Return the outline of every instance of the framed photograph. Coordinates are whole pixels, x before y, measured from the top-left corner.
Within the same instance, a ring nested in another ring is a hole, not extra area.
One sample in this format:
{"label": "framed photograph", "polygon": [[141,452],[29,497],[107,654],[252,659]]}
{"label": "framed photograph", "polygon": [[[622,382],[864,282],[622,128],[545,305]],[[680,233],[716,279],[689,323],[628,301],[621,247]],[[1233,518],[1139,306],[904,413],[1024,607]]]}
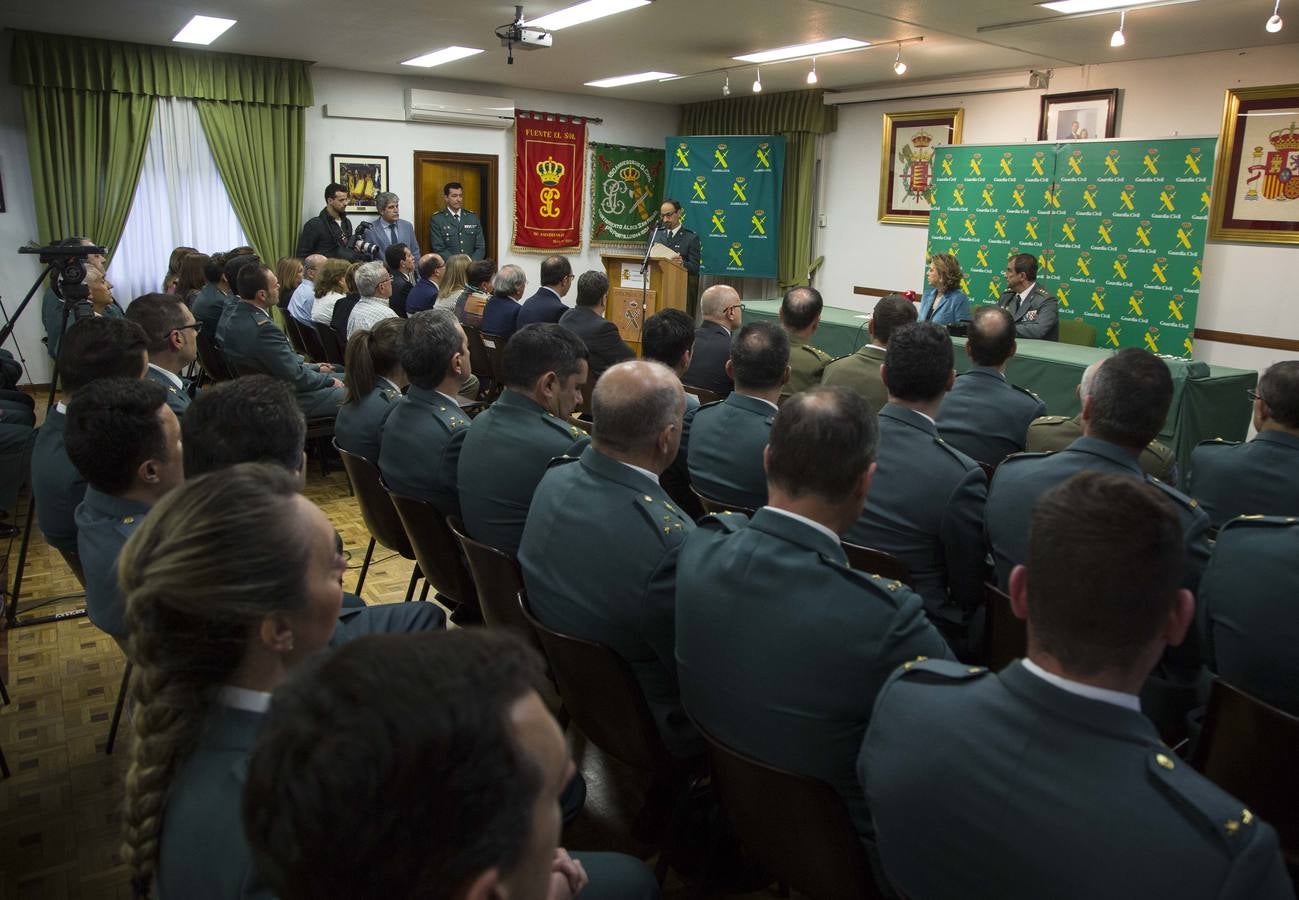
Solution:
{"label": "framed photograph", "polygon": [[930,206],[933,202],[933,158],[940,147],[960,143],[964,109],[944,109],[883,114],[883,122],[878,221],[888,223],[928,226]]}
{"label": "framed photograph", "polygon": [[1227,90],[1222,125],[1217,151],[1208,238],[1214,240],[1299,244],[1299,126],[1299,84]]}
{"label": "framed photograph", "polygon": [[1111,138],[1116,137],[1116,118],[1119,90],[1114,89],[1042,95],[1041,107],[1037,140],[1059,142],[1090,139]]}
{"label": "framed photograph", "polygon": [[370,156],[331,154],[332,180],[348,189],[349,197],[345,213],[377,213],[375,198],[378,193],[389,190],[388,170],[389,161],[387,156]]}

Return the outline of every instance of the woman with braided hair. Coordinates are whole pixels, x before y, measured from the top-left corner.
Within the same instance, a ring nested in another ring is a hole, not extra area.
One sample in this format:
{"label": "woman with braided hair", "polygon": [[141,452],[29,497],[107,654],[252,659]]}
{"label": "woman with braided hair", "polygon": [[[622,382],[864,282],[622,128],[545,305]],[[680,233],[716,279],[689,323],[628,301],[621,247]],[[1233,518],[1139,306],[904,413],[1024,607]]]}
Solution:
{"label": "woman with braided hair", "polygon": [[127,606],[136,738],[126,784],[123,852],[137,897],[227,900],[271,895],[251,867],[240,810],[245,760],[263,724],[271,692],[296,664],[328,643],[339,612],[344,559],[336,548],[334,530],[322,511],[298,493],[298,478],[278,466],[247,463],[202,476],[176,489],[155,506],[125,546],[120,561],[120,579]]}

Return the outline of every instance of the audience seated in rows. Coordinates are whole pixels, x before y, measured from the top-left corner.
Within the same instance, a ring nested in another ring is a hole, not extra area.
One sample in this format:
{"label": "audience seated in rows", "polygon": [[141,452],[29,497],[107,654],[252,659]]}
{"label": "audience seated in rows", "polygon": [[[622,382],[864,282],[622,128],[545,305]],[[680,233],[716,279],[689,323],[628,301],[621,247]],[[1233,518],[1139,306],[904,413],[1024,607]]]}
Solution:
{"label": "audience seated in rows", "polygon": [[314,301],[311,307],[311,324],[331,325],[334,308],[337,302],[345,298],[348,292],[347,277],[353,265],[345,260],[329,259],[319,268],[314,287]]}
{"label": "audience seated in rows", "polygon": [[437,298],[434,306],[457,312],[457,302],[468,285],[468,268],[474,260],[466,254],[458,253],[443,258],[443,267],[437,279]]}
{"label": "audience seated in rows", "polygon": [[394,278],[381,262],[373,261],[362,264],[355,272],[356,289],[359,296],[357,303],[353,305],[346,321],[345,340],[360,330],[368,330],[382,320],[398,317],[389,304],[394,288]]}
{"label": "audience seated in rows", "polygon": [[918,321],[915,304],[898,294],[891,294],[879,299],[867,324],[869,342],[850,355],[834,360],[823,371],[821,384],[847,387],[865,398],[874,412],[879,413],[888,401],[888,392],[880,373],[891,334],[902,326]]}
{"label": "audience seated in rows", "polygon": [[[1157,897],[1277,900],[1294,896],[1272,829],[1242,803],[1201,776],[1170,750],[1142,711],[1138,693],[1167,646],[1182,643],[1192,625],[1196,600],[1186,587],[1183,527],[1168,489],[1136,478],[1135,457],[1147,439],[1128,441],[1131,474],[1084,472],[1042,491],[1033,508],[1027,551],[1009,577],[1012,610],[1027,621],[1028,656],[999,671],[927,659],[899,669],[880,694],[859,761],[859,771],[875,826],[882,863],[895,889],[912,900],[1001,900],[1008,897]],[[1125,370],[1119,354],[1100,371],[1095,394],[1107,395],[1106,381]]]}
{"label": "audience seated in rows", "polygon": [[495,260],[486,259],[470,262],[465,271],[466,283],[464,289],[456,296],[454,304],[454,313],[462,325],[482,327],[484,309],[492,296],[494,279],[497,273]]}
{"label": "audience seated in rows", "polygon": [[764,455],[770,502],[750,519],[733,513],[706,517],[680,550],[676,594],[676,650],[683,701],[693,720],[722,742],[765,763],[827,782],[841,795],[860,836],[868,842],[874,829],[855,772],[855,762],[877,693],[896,667],[917,657],[948,658],[951,650],[925,617],[922,599],[900,583],[850,568],[839,538],[859,517],[871,487],[878,434],[874,416],[864,400],[845,388],[815,387],[790,397],[776,417]]}
{"label": "audience seated in rows", "polygon": [[436,253],[427,253],[419,259],[417,271],[417,279],[405,298],[405,309],[403,317],[434,307],[440,296],[438,280],[445,271],[446,267],[442,257]]}
{"label": "audience seated in rows", "polygon": [[691,363],[682,379],[684,384],[704,389],[723,397],[733,389],[733,383],[725,367],[730,351],[731,335],[742,323],[743,310],[738,293],[728,285],[717,284],[705,289],[701,295],[699,303],[702,321],[697,330]]}
{"label": "audience seated in rows", "polygon": [[188,386],[181,374],[197,359],[197,336],[202,326],[180,297],[174,294],[152,293],[137,297],[128,307],[125,318],[138,324],[144,331],[147,341],[148,366],[145,377],[161,386],[166,393],[167,404],[177,416],[182,416],[191,400]]}
{"label": "audience seated in rows", "polygon": [[541,285],[535,293],[524,302],[520,310],[517,323],[520,328],[528,324],[543,323],[558,323],[568,308],[561,300],[572,286],[575,280],[571,264],[567,258],[562,256],[551,256],[542,261],[540,268],[540,279]]}
{"label": "audience seated in rows", "polygon": [[[669,307],[645,319],[641,334],[641,351],[644,359],[661,363],[674,371],[680,378],[690,366],[695,338],[695,324],[684,311]],[[700,399],[688,390],[685,394],[686,410],[683,417],[682,438],[677,454],[660,478],[660,483],[676,504],[695,520],[704,514],[702,504],[691,488],[688,466],[688,442],[691,424],[696,411],[700,408]]]}
{"label": "audience seated in rows", "polygon": [[634,358],[635,354],[622,339],[617,325],[605,318],[609,285],[607,277],[603,273],[591,270],[582,274],[577,282],[576,307],[561,314],[558,323],[575,334],[585,343],[589,353],[590,379],[593,384],[610,367],[620,362]]}
{"label": "audience seated in rows", "polygon": [[[169,257],[168,268],[159,291],[177,296],[180,289],[180,271],[183,260],[190,255],[198,252],[196,248],[183,246],[174,247]],[[184,294],[178,294],[183,298]]]}
{"label": "audience seated in rows", "polygon": [[340,448],[377,464],[380,451],[380,439],[383,426],[409,382],[401,363],[401,342],[405,321],[397,317],[380,320],[371,330],[359,330],[347,342],[345,358],[347,373],[344,398],[335,422],[335,440]]}
{"label": "audience seated in rows", "polygon": [[415,283],[415,259],[409,247],[402,243],[389,245],[384,251],[384,264],[392,280],[392,289],[388,305],[397,316],[404,318],[407,314],[407,299]]}
{"label": "audience seated in rows", "polygon": [[349,265],[344,278],[346,294],[335,302],[330,313],[328,324],[340,341],[345,343],[352,310],[361,302],[361,294],[357,284],[356,277],[364,262],[354,262]]}
{"label": "audience seated in rows", "polygon": [[492,294],[482,312],[481,331],[507,340],[516,331],[521,299],[526,291],[527,278],[521,267],[510,264],[500,266],[494,277],[492,284]]}
{"label": "audience seated in rows", "polygon": [[189,307],[207,283],[206,270],[211,258],[208,254],[196,251],[188,253],[183,257],[177,274],[176,289],[172,293]]}
{"label": "audience seated in rows", "polygon": [[777,409],[777,400],[789,377],[789,338],[780,326],[770,322],[754,322],[736,331],[731,340],[730,358],[726,361],[726,375],[734,380],[735,389],[724,400],[701,407],[691,420],[687,451],[690,481],[700,494],[729,505],[753,508],[763,506],[767,499],[767,477],[763,468],[763,453]]}
{"label": "audience seated in rows", "polygon": [[542,478],[532,500],[518,553],[529,601],[536,617],[554,630],[604,644],[630,663],[668,750],[678,756],[693,756],[702,749],[700,740],[681,707],[676,674],[674,623],[678,552],[695,523],[672,503],[657,478],[676,455],[685,405],[681,383],[671,371],[658,363],[631,360],[608,369],[594,389],[592,441],[577,460],[552,467]]}
{"label": "audience seated in rows", "polygon": [[191,310],[208,340],[215,342],[216,330],[227,302],[231,302],[234,291],[234,285],[227,277],[227,272],[231,258],[226,254],[217,253],[212,255],[204,271],[206,284],[191,301]]}
{"label": "audience seated in rows", "polygon": [[983,306],[974,312],[965,347],[973,366],[958,377],[943,403],[937,417],[938,430],[942,438],[979,462],[995,467],[1009,454],[1023,450],[1029,424],[1046,413],[1046,404],[1032,392],[1011,384],[1005,377],[1005,367],[1016,352],[1015,327],[1009,312],[999,307]]}
{"label": "audience seated in rows", "polygon": [[250,265],[261,265],[260,259],[254,254],[227,255],[223,271],[223,280],[228,286],[228,293],[218,291],[213,300],[200,306],[196,304],[195,310],[196,319],[201,322],[205,333],[219,348],[221,321],[226,318],[239,301],[238,290],[238,276],[244,267]]}
{"label": "audience seated in rows", "polygon": [[274,269],[279,285],[277,305],[284,316],[289,316],[287,309],[293,296],[304,281],[304,261],[296,257],[281,257],[276,263]]}
{"label": "audience seated in rows", "polygon": [[292,293],[287,305],[288,314],[300,324],[308,328],[312,327],[312,310],[315,298],[316,281],[327,258],[319,254],[310,254],[303,261],[302,281]]}
{"label": "audience seated in rows", "polygon": [[784,294],[779,312],[779,321],[790,338],[790,379],[782,388],[781,401],[791,395],[819,383],[826,365],[834,358],[810,343],[818,329],[824,304],[820,292],[809,286],[797,286],[790,289]]}

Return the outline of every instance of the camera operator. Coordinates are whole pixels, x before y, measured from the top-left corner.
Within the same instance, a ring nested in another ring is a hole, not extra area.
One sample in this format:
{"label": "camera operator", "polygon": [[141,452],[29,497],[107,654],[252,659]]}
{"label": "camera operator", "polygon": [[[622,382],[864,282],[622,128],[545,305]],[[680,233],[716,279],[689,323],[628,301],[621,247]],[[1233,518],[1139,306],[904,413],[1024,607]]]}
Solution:
{"label": "camera operator", "polygon": [[324,190],[325,206],[317,217],[309,219],[303,226],[295,255],[302,258],[314,254],[351,261],[364,262],[374,258],[377,252],[376,246],[364,239],[370,223],[361,224],[354,236],[350,221],[344,213],[348,199],[348,191],[342,184],[330,183]]}
{"label": "camera operator", "polygon": [[[48,286],[42,298],[41,319],[45,330],[48,353],[52,359],[56,357],[61,334],[77,320],[77,311],[75,307],[69,309],[66,321],[63,314],[64,285],[85,283],[89,289],[90,281],[89,273],[96,271],[102,274],[106,269],[106,258],[101,254],[91,254],[83,257],[68,257],[51,272]],[[94,307],[93,311],[101,315],[120,316],[124,313],[112,299],[110,284],[108,290],[108,302]],[[94,246],[94,242],[84,237],[70,237],[59,241],[53,246]],[[70,265],[74,270],[84,259],[84,274],[71,273],[76,277],[71,281],[65,280],[66,270]],[[92,307],[83,307],[83,312],[89,312]]]}

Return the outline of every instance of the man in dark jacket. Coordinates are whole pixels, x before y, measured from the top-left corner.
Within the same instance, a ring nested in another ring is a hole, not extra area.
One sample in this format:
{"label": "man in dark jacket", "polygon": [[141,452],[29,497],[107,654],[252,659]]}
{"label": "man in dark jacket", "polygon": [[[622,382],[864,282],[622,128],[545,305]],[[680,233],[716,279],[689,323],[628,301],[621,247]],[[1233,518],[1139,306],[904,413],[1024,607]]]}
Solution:
{"label": "man in dark jacket", "polygon": [[318,254],[331,258],[338,258],[353,261],[364,261],[370,257],[353,249],[352,225],[344,213],[348,198],[347,188],[339,184],[331,183],[324,190],[325,206],[317,217],[310,219],[304,224],[297,246],[296,255],[304,258],[311,254]]}
{"label": "man in dark jacket", "polygon": [[604,317],[608,288],[608,279],[603,273],[594,270],[585,272],[578,280],[577,287],[576,307],[566,312],[559,320],[559,324],[571,330],[583,340],[589,351],[589,381],[593,384],[604,370],[619,362],[634,358],[635,354],[623,341],[616,325]]}

